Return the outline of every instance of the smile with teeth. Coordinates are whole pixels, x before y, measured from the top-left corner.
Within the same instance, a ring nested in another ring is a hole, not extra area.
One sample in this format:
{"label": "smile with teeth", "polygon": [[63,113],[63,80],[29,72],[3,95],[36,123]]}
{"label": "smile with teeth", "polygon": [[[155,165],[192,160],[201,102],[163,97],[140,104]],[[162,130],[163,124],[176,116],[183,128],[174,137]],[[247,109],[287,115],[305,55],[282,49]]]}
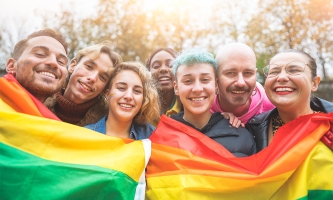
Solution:
{"label": "smile with teeth", "polygon": [[85,89],[89,91],[93,91],[92,90],[89,86],[82,82],[79,82],[81,86]]}
{"label": "smile with teeth", "polygon": [[36,72],[39,74],[47,76],[55,79],[56,78],[55,74],[48,72],[42,71],[44,72]]}
{"label": "smile with teeth", "polygon": [[291,88],[276,88],[275,91],[278,92],[285,92],[286,91],[291,92],[294,90]]}
{"label": "smile with teeth", "polygon": [[160,78],[159,81],[166,81],[171,79],[166,77],[164,78]]}
{"label": "smile with teeth", "polygon": [[242,94],[246,92],[244,91],[232,91],[232,93],[237,94]]}
{"label": "smile with teeth", "polygon": [[190,100],[195,101],[202,101],[206,98],[202,97],[197,97],[199,98],[189,98]]}
{"label": "smile with teeth", "polygon": [[122,107],[128,108],[132,108],[133,106],[126,104],[118,104]]}

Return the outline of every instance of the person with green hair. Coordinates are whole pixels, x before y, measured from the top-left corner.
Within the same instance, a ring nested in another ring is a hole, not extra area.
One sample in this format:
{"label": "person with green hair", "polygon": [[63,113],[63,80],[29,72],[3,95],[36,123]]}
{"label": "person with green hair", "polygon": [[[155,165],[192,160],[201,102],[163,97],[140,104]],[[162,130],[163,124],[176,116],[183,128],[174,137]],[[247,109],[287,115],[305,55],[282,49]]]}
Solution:
{"label": "person with green hair", "polygon": [[210,107],[218,90],[217,79],[217,68],[218,66],[212,54],[201,49],[191,49],[180,54],[173,63],[173,71],[175,75],[174,89],[176,94],[180,99],[185,110],[183,111],[171,116],[171,118],[186,125],[191,127],[217,142],[224,147],[231,153],[237,157],[243,157],[253,155],[256,151],[256,145],[252,134],[244,128],[241,127],[237,128],[231,126],[228,120],[223,117],[220,112],[218,112],[211,114]]}

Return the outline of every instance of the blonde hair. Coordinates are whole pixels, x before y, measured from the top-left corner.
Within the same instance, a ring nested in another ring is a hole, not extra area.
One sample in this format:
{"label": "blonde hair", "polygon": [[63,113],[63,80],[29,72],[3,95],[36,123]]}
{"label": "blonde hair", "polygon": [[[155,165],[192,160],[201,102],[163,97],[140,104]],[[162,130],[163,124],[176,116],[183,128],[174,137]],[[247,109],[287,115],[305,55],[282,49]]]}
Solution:
{"label": "blonde hair", "polygon": [[[81,59],[85,56],[90,55],[92,56],[91,59],[96,59],[102,53],[104,53],[108,55],[111,60],[113,64],[113,67],[109,68],[107,72],[107,73],[111,74],[113,70],[118,64],[122,62],[122,57],[117,53],[111,50],[110,45],[111,47],[111,42],[106,40],[101,43],[89,46],[78,51],[77,53],[71,61],[71,62],[76,61],[76,63],[79,63]],[[68,73],[68,75],[64,84],[65,89],[68,85],[69,80],[72,73]],[[105,98],[104,93],[107,88],[108,87],[105,87],[104,91],[100,94],[103,100]],[[105,99],[102,103],[106,103]],[[109,84],[109,80],[106,85],[106,86]]]}
{"label": "blonde hair", "polygon": [[138,74],[142,82],[143,86],[143,100],[142,105],[139,111],[135,117],[134,117],[133,121],[138,124],[143,124],[147,122],[154,123],[159,120],[160,116],[160,104],[157,89],[153,81],[151,74],[145,66],[139,62],[123,62],[118,65],[114,70],[110,78],[109,88],[111,89],[112,83],[113,78],[117,76],[118,73],[125,70],[129,70],[133,71]]}
{"label": "blonde hair", "polygon": [[116,67],[121,61],[122,63],[122,57],[117,53],[111,50],[110,45],[111,47],[111,42],[109,41],[104,41],[101,43],[97,44],[90,46],[89,46],[78,51],[74,58],[71,61],[71,62],[75,60],[78,64],[82,58],[87,55],[91,55],[92,57],[90,58],[94,59],[98,58],[98,56],[102,53],[104,53],[108,55],[111,60],[113,64],[113,67]]}

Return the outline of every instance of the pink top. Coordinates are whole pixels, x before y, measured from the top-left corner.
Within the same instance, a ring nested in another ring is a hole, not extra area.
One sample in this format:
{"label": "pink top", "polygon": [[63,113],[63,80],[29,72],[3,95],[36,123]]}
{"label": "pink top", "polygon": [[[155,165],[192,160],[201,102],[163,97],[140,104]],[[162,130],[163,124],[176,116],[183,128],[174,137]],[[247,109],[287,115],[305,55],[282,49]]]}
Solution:
{"label": "pink top", "polygon": [[[270,102],[265,93],[265,91],[262,85],[258,82],[256,84],[257,93],[253,96],[249,97],[251,98],[251,104],[249,109],[247,113],[242,116],[237,116],[242,123],[246,124],[248,120],[254,116],[272,109],[276,107]],[[220,106],[218,99],[216,94],[213,102],[210,108],[210,112],[212,113],[217,112],[223,112],[223,111]]]}

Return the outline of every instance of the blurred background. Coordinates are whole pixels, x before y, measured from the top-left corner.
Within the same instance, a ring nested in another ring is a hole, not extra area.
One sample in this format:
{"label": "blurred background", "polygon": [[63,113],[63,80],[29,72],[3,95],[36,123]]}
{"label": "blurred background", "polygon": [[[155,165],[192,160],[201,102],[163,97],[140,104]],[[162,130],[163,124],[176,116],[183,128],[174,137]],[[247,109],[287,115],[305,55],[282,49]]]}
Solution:
{"label": "blurred background", "polygon": [[318,72],[322,80],[319,90],[315,95],[333,102],[333,0],[241,0],[237,1],[229,0],[91,0],[87,1],[73,0],[0,0],[0,77],[5,73],[5,65],[15,44],[21,39],[36,30],[47,27],[55,29],[64,35],[69,45],[69,58],[71,59],[78,50],[87,46],[107,40],[111,40],[113,50],[122,55],[125,61],[136,60],[144,63],[153,49],[160,47],[172,47],[179,52],[194,47],[201,47],[215,54],[220,46],[232,42],[240,42],[245,43],[252,47],[257,56],[258,80],[263,84],[264,80],[261,69],[269,62],[269,58],[281,50],[288,49],[300,49],[308,53],[315,58],[318,66]]}

